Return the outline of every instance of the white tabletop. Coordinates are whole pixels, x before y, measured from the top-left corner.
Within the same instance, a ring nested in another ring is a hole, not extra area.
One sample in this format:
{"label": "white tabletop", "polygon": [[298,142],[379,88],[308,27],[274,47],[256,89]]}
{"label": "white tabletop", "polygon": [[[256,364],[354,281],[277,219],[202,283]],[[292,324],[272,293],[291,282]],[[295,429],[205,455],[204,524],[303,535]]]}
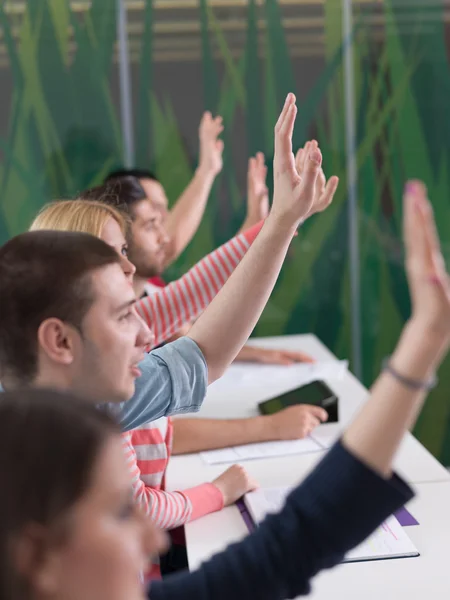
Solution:
{"label": "white tabletop", "polygon": [[[436,565],[442,567],[446,550],[444,542],[450,543],[450,518],[446,512],[450,503],[450,473],[409,433],[405,438],[396,461],[396,468],[409,483],[418,484],[419,498],[413,502],[411,510],[422,525],[416,528],[408,528],[411,537],[423,554],[419,559],[412,559],[342,566],[330,573],[320,576],[313,598],[330,598],[335,592],[334,586],[338,583],[346,593],[338,596],[349,600],[353,598],[380,598],[390,589],[396,591],[387,597],[397,600],[399,587],[406,584],[409,591],[409,580],[414,581],[408,600],[419,599],[418,589],[427,590],[425,581],[420,589],[417,582],[419,576],[433,576],[439,583],[445,576],[445,570],[439,571]],[[257,404],[267,398],[295,387],[295,370],[286,373],[285,367],[274,376],[273,367],[266,369],[251,365],[244,367],[249,376],[242,377],[243,366],[232,366],[222,382],[212,385],[198,417],[233,418],[257,415]],[[220,512],[209,515],[185,526],[190,569],[194,569],[213,554],[248,534],[237,507],[229,507]],[[245,467],[259,482],[262,487],[292,485],[303,480],[325,452],[244,462]],[[348,373],[340,380],[325,381],[339,395],[340,423],[321,426],[319,433],[327,440],[337,437],[366,399],[368,392],[352,374]],[[228,465],[207,466],[198,454],[171,458],[167,479],[168,489],[181,489],[212,480],[225,470]],[[255,345],[306,351],[318,360],[337,360],[313,334],[253,340]],[[369,575],[371,584],[363,590]],[[434,536],[435,529],[439,530],[439,535]]]}
{"label": "white tabletop", "polygon": [[[186,417],[235,418],[254,416],[258,414],[257,407],[259,402],[295,387],[295,367],[270,367],[240,364],[231,366],[222,381],[215,383],[210,387],[200,413]],[[409,433],[405,438],[397,457],[395,464],[397,471],[410,483],[450,481],[450,473]],[[328,440],[338,437],[368,397],[368,390],[348,371],[341,380],[329,380],[325,382],[339,396],[339,423],[321,425],[315,433]],[[224,467],[215,468],[206,466],[198,455],[171,458],[168,474],[168,482],[171,489],[186,487],[209,480],[223,471]],[[296,472],[296,479],[301,480],[322,456],[318,454],[275,459],[270,463],[275,469],[266,470],[265,461],[246,462],[245,466],[257,477],[261,485],[269,485],[267,478],[274,476],[281,480],[283,471]],[[314,335],[295,335],[251,340],[254,345],[305,351],[318,360],[338,360]],[[251,374],[244,379],[241,374],[245,370]]]}
{"label": "white tabletop", "polygon": [[[322,573],[315,579],[311,596],[312,600],[329,600],[335,598],[349,600],[399,600],[404,597],[410,600],[425,600],[429,597],[437,600],[448,597],[450,593],[450,576],[448,572],[450,536],[450,519],[448,515],[450,504],[450,482],[420,484],[414,487],[418,496],[407,506],[420,525],[406,528],[407,533],[420,552],[421,557],[398,560],[377,561],[340,565],[331,571]],[[205,560],[231,543],[238,541],[248,534],[240,513],[236,508],[230,507],[220,512],[205,517],[189,525],[188,546],[190,569],[194,570]],[[213,548],[208,541],[212,529],[219,536]]]}

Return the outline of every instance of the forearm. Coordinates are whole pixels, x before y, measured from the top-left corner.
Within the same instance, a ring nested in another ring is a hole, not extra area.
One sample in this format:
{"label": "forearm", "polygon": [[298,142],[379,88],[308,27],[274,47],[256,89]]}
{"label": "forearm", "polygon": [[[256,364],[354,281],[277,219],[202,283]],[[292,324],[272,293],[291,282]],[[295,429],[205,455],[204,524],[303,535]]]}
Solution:
{"label": "forearm", "polygon": [[291,224],[282,223],[270,215],[252,246],[220,292],[190,330],[189,335],[200,347],[208,365],[209,384],[220,377],[248,339],[261,314],[275,284],[296,228]]}
{"label": "forearm", "polygon": [[[392,461],[403,437],[405,430],[412,427],[422,406],[426,393],[422,390],[413,390],[395,379],[391,374],[386,372],[381,374],[373,386],[369,400],[343,437],[343,443],[352,453],[376,471],[386,476],[390,473]],[[419,381],[429,381],[439,365],[446,347],[445,339],[436,332],[430,333],[418,323],[411,321],[406,325],[390,363],[397,372],[408,379]]]}
{"label": "forearm", "polygon": [[212,173],[199,168],[188,186],[178,200],[169,215],[166,224],[167,232],[171,240],[168,250],[167,262],[167,266],[177,258],[183,251],[189,243],[195,234],[201,222],[215,177]]}
{"label": "forearm", "polygon": [[275,438],[270,418],[263,416],[251,418],[227,420],[215,419],[173,419],[173,454],[184,454],[222,448],[239,445],[269,441]]}
{"label": "forearm", "polygon": [[190,323],[198,317],[219,291],[252,244],[263,226],[263,221],[240,235],[233,238],[209,254],[196,264],[182,277],[147,297],[140,299],[136,304],[137,311],[147,324],[151,327],[155,337],[154,344],[158,345],[165,341],[187,323]]}

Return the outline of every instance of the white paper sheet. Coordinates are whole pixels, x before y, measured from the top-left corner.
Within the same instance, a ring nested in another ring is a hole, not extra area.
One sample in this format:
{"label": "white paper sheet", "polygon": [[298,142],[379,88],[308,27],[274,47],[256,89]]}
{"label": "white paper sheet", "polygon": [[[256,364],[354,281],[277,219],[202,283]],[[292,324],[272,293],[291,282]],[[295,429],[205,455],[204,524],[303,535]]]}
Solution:
{"label": "white paper sheet", "polygon": [[342,378],[347,370],[348,366],[348,360],[340,361],[319,361],[315,363],[301,363],[288,366],[272,365],[246,364],[232,364],[222,377],[211,385],[210,389],[214,390],[225,389],[232,392],[233,387],[241,389],[245,387],[254,385],[259,386],[276,382],[285,383],[288,385],[292,382],[293,387],[304,385],[316,380],[338,380]]}
{"label": "white paper sheet", "polygon": [[201,454],[202,459],[209,465],[228,463],[233,463],[256,459],[276,457],[315,452],[321,451],[322,447],[310,437],[305,439],[292,441],[279,441],[251,444],[222,449],[203,452]]}
{"label": "white paper sheet", "polygon": [[[350,562],[416,556],[420,554],[396,518],[392,515],[363,543],[349,552],[343,562]],[[279,512],[292,488],[288,487],[281,487],[277,488],[262,488],[245,495],[245,503],[254,522],[259,523],[269,514]]]}

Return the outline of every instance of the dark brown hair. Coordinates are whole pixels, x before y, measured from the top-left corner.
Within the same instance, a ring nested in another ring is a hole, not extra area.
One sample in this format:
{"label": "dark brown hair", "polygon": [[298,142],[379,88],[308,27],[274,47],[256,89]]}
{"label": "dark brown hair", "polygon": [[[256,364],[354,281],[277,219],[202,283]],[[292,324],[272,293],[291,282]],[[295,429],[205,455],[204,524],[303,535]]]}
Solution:
{"label": "dark brown hair", "polygon": [[28,584],[18,573],[14,553],[14,543],[29,524],[35,524],[50,528],[59,525],[66,525],[65,520],[71,508],[83,495],[90,484],[92,472],[101,450],[110,436],[119,432],[117,427],[107,415],[95,409],[94,405],[68,394],[53,391],[29,390],[6,392],[0,396],[0,479],[3,483],[0,498],[0,598],[15,600],[28,600],[31,596]]}
{"label": "dark brown hair", "polygon": [[121,261],[116,251],[101,240],[86,233],[42,230],[24,233],[8,241],[0,250],[0,380],[6,377],[18,381],[20,385],[30,384],[37,375],[37,332],[42,322],[49,318],[57,318],[72,325],[81,331],[81,324],[94,299],[90,274],[95,270]]}
{"label": "dark brown hair", "polygon": [[138,178],[133,176],[122,176],[117,178],[107,180],[104,184],[87,190],[80,194],[79,199],[84,200],[92,200],[108,204],[120,210],[133,220],[133,206],[137,203],[147,198],[146,194]]}
{"label": "dark brown hair", "polygon": [[159,180],[154,172],[150,170],[146,169],[142,169],[138,168],[132,169],[121,168],[113,171],[109,173],[105,179],[105,183],[111,180],[122,178],[128,176],[134,177],[138,179],[148,179],[159,182]]}

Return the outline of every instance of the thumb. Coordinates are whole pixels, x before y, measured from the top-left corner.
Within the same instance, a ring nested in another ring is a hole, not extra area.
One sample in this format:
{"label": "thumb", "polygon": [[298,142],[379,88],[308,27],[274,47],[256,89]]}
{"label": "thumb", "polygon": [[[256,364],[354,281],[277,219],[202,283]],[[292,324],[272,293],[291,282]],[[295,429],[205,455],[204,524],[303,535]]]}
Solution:
{"label": "thumb", "polygon": [[326,422],[328,419],[328,414],[324,408],[317,406],[310,406],[310,414],[311,414],[316,417],[322,422]]}
{"label": "thumb", "polygon": [[304,191],[308,193],[314,193],[315,186],[322,162],[322,155],[319,149],[315,147],[309,154],[305,161],[305,166],[303,174],[302,186]]}
{"label": "thumb", "polygon": [[217,140],[216,145],[216,150],[221,153],[222,153],[224,148],[224,141],[222,140]]}

